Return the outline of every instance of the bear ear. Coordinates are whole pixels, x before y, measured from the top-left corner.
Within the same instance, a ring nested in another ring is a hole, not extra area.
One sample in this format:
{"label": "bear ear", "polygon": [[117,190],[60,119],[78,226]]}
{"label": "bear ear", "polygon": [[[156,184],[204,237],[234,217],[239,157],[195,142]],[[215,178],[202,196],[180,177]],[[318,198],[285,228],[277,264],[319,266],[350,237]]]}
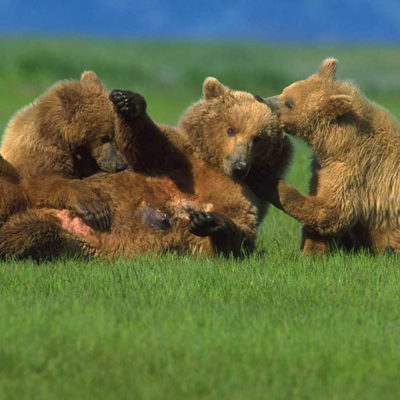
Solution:
{"label": "bear ear", "polygon": [[98,77],[96,73],[92,71],[84,71],[81,75],[81,77],[80,81],[83,82],[88,82],[93,83],[102,88],[103,87],[101,82]]}
{"label": "bear ear", "polygon": [[327,104],[326,108],[328,115],[334,118],[341,116],[353,110],[353,105],[352,101],[351,96],[347,95],[331,95],[327,100]]}
{"label": "bear ear", "polygon": [[330,80],[334,80],[335,79],[335,75],[337,68],[338,62],[336,59],[332,58],[326,58],[322,63],[317,74],[322,78]]}
{"label": "bear ear", "polygon": [[206,78],[203,84],[203,95],[205,100],[207,101],[216,98],[225,94],[229,89],[217,80],[218,79],[211,77],[207,77],[209,78]]}

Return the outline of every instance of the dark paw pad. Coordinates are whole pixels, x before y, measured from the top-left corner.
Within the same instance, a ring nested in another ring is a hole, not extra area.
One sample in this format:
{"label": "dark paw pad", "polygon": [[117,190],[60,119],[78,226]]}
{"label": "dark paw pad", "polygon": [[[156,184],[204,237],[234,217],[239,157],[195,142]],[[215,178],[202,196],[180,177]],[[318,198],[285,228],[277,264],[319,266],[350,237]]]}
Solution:
{"label": "dark paw pad", "polygon": [[134,92],[115,89],[110,93],[109,98],[113,102],[116,112],[126,118],[134,118],[138,116],[143,113],[146,109],[146,102],[144,98],[140,95]]}
{"label": "dark paw pad", "polygon": [[93,202],[90,206],[86,206],[78,202],[76,210],[78,214],[84,221],[87,224],[96,230],[105,231],[109,229],[111,222],[110,210],[108,206],[102,202],[98,201],[99,202]]}
{"label": "dark paw pad", "polygon": [[191,211],[189,214],[190,221],[189,224],[189,230],[192,234],[203,237],[211,235],[221,230],[223,227],[219,218],[215,214],[207,212]]}

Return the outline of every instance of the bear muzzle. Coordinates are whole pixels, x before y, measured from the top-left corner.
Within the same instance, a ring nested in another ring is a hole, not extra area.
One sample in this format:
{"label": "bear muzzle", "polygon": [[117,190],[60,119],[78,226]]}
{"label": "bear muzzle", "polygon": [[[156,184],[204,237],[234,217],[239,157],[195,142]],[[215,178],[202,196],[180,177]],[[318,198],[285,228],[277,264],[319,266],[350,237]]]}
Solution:
{"label": "bear muzzle", "polygon": [[279,111],[280,107],[280,96],[271,96],[273,97],[264,98],[264,101],[266,105],[270,108],[272,112],[276,113]]}
{"label": "bear muzzle", "polygon": [[249,171],[249,166],[247,162],[243,161],[236,161],[232,163],[232,172],[233,178],[237,180],[241,180],[245,178],[247,175]]}

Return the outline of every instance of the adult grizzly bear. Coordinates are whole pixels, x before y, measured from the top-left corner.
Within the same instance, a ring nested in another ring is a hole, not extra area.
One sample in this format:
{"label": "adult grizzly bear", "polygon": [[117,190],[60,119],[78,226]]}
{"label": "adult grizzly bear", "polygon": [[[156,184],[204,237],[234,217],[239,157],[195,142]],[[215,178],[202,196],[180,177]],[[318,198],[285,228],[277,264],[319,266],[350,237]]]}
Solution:
{"label": "adult grizzly bear", "polygon": [[[204,85],[204,100],[188,109],[181,120],[191,121],[194,127],[183,130],[154,123],[146,112],[146,103],[140,95],[126,91],[113,91],[110,96],[116,111],[116,142],[127,162],[138,172],[126,171],[116,174],[98,174],[84,180],[104,195],[113,212],[110,232],[96,232],[68,213],[51,210],[43,211],[59,219],[61,237],[65,231],[75,236],[86,252],[105,257],[131,256],[146,251],[161,252],[172,250],[185,253],[214,255],[218,253],[239,256],[254,250],[257,229],[260,219],[259,205],[253,193],[240,182],[236,182],[222,170],[222,165],[214,162],[207,149],[197,143],[193,146],[187,131],[196,128],[196,138],[214,132],[216,142],[219,134],[224,140],[227,134],[233,145],[236,140],[228,132],[229,128],[239,130],[237,139],[258,137],[260,143],[272,143],[277,132],[278,121],[266,105],[248,93],[231,91],[223,96],[215,96],[215,81],[207,79]],[[0,239],[14,237],[6,232],[16,232],[18,225],[24,224],[19,215],[4,225]],[[258,141],[248,140],[248,153],[254,155],[252,148]],[[21,239],[17,247],[26,254]]]}
{"label": "adult grizzly bear", "polygon": [[400,129],[397,121],[386,110],[365,98],[352,83],[338,81],[334,78],[338,62],[334,59],[326,59],[322,64],[317,74],[288,86],[278,97],[267,99],[268,104],[277,109],[284,130],[294,136],[304,139],[311,147],[315,155],[310,195],[304,196],[283,181],[279,181],[272,199],[275,204],[302,224],[304,228],[303,239],[303,253],[308,254],[323,254],[327,251],[329,242],[332,238],[342,234],[350,234],[355,246],[360,246],[377,253],[382,252],[389,246],[396,251],[400,251]]}
{"label": "adult grizzly bear", "polygon": [[109,222],[109,212],[108,207],[98,194],[77,179],[89,176],[101,170],[110,172],[114,172],[127,168],[114,143],[114,115],[112,105],[108,98],[108,94],[94,72],[87,71],[82,74],[80,81],[65,81],[57,83],[31,104],[19,111],[9,122],[5,132],[1,148],[1,155],[18,170],[21,176],[23,185],[29,196],[32,206],[39,207],[48,206],[73,210],[87,222],[97,227],[105,229]]}

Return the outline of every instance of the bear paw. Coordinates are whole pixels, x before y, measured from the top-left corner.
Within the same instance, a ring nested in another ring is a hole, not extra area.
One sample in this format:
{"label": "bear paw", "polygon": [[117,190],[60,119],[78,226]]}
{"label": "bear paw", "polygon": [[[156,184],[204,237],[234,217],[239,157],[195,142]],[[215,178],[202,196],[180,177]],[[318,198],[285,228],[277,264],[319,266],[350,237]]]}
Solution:
{"label": "bear paw", "polygon": [[107,231],[110,226],[110,210],[108,206],[101,201],[98,201],[90,204],[88,203],[84,204],[77,201],[75,208],[74,206],[73,209],[87,224],[95,229],[102,231]]}
{"label": "bear paw", "polygon": [[87,191],[83,190],[71,193],[66,207],[73,211],[88,225],[96,230],[105,231],[109,230],[111,223],[111,213],[108,204],[95,193],[92,191]]}
{"label": "bear paw", "polygon": [[203,237],[205,236],[209,236],[218,232],[223,229],[223,225],[218,217],[214,213],[208,212],[202,212],[193,210],[189,212],[189,219],[190,219],[188,228],[190,233],[194,234],[194,235]]}
{"label": "bear paw", "polygon": [[140,95],[131,91],[130,91],[116,89],[111,91],[109,97],[113,104],[116,112],[125,118],[130,119],[135,118],[141,114],[146,110],[146,102],[144,98]]}

